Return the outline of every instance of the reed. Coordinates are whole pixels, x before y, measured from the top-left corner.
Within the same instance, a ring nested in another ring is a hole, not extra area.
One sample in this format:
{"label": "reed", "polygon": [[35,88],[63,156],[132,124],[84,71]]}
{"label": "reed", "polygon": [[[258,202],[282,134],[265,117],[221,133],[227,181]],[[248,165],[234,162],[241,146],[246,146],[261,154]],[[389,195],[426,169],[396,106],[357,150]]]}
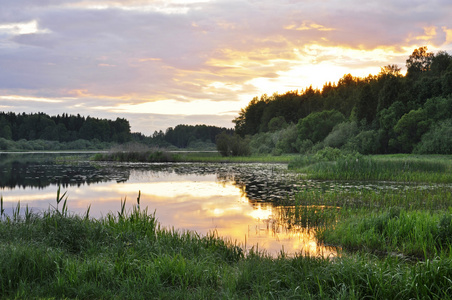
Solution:
{"label": "reed", "polygon": [[393,207],[400,207],[408,210],[421,209],[429,211],[442,210],[446,210],[452,206],[452,194],[449,186],[431,186],[427,185],[425,186],[410,186],[393,190],[391,189],[378,189],[356,188],[348,190],[343,190],[335,189],[327,191],[317,188],[303,189],[296,193],[294,200],[289,202],[301,205],[310,206],[324,206],[358,209],[365,208],[371,210],[382,210]]}
{"label": "reed", "polygon": [[[274,259],[256,250],[246,255],[234,244],[219,238],[214,232],[203,237],[193,232],[182,232],[167,228],[161,228],[154,215],[136,207],[129,211],[125,210],[121,218],[115,213],[98,220],[49,211],[41,215],[34,215],[28,223],[21,219],[0,222],[0,294],[5,298],[86,298],[138,299],[161,298],[184,299],[275,298],[303,298],[307,299],[328,298],[354,299],[371,298],[432,298],[451,299],[450,280],[452,273],[452,260],[446,256],[417,262],[409,262],[399,257],[379,257],[367,254],[358,254],[333,259],[296,255],[292,257],[282,254]],[[374,222],[379,218],[376,214]]]}
{"label": "reed", "polygon": [[356,212],[353,216],[341,221],[333,228],[331,227],[324,230],[319,234],[319,238],[328,243],[340,245],[344,248],[351,250],[363,250],[380,254],[380,255],[395,254],[422,260],[426,261],[436,257],[452,257],[450,250],[452,246],[452,220],[450,212],[446,213],[434,213],[423,211],[407,211],[403,209],[398,209],[392,208],[382,212],[377,212],[362,214]]}
{"label": "reed", "polygon": [[389,181],[414,182],[447,183],[452,181],[452,162],[449,157],[442,159],[435,156],[428,156],[422,157],[416,156],[388,157],[390,158],[365,156],[347,157],[348,156],[341,157],[333,161],[322,160],[315,156],[305,156],[297,159],[289,164],[289,168],[306,172],[308,177],[312,179],[331,180],[366,180]]}
{"label": "reed", "polygon": [[[339,257],[329,258],[286,254],[282,251],[278,257],[272,258],[256,246],[247,253],[235,242],[220,238],[215,231],[203,236],[191,231],[183,231],[161,227],[155,214],[140,206],[141,194],[139,190],[135,206],[128,210],[125,205],[127,199],[121,200],[118,212],[108,214],[100,219],[89,218],[89,208],[84,216],[69,214],[66,195],[58,188],[55,207],[38,214],[17,204],[12,218],[3,215],[3,197],[0,197],[2,216],[0,220],[0,294],[2,298],[109,299],[236,299],[247,298],[358,299],[452,299],[452,197],[449,185],[408,186],[397,190],[357,188],[328,190],[321,188],[301,189],[294,199],[286,199],[280,203],[277,222],[317,229],[317,236],[326,243],[341,246],[346,250]],[[405,173],[421,173],[420,180],[435,178],[436,174],[444,174],[450,171],[449,161],[438,158],[408,158],[407,166],[395,161],[405,157],[386,158],[372,157],[371,171],[386,174],[405,166]],[[313,160],[304,164],[307,169],[320,162]],[[322,162],[330,167],[338,162]],[[430,166],[424,162],[432,161],[437,163]]]}

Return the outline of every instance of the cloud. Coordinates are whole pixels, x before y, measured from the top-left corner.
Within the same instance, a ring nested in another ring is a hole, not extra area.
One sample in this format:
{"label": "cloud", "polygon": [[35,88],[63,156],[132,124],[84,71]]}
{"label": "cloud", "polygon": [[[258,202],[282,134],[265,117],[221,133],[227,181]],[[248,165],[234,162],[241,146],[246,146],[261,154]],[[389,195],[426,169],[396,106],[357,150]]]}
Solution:
{"label": "cloud", "polygon": [[[158,115],[172,121],[175,115],[182,121],[195,115],[213,116],[219,112],[212,103],[237,104],[237,111],[256,95],[304,88],[311,84],[318,86],[327,81],[336,81],[345,73],[362,76],[368,72],[378,72],[380,66],[395,63],[403,66],[407,57],[417,46],[428,45],[430,50],[452,50],[452,2],[445,0],[423,1],[409,0],[363,2],[356,0],[330,0],[320,1],[282,0],[277,2],[270,0],[160,0],[156,1],[134,0],[4,0],[0,13],[0,90],[3,96],[20,96],[32,99],[51,99],[58,101],[45,111],[96,114],[109,110],[112,115],[137,114],[148,108],[153,121]],[[1,106],[17,111],[26,110],[42,110],[37,101],[12,101],[1,97]],[[203,111],[198,114],[182,113],[189,103]],[[167,103],[159,114],[152,113],[153,103]],[[177,104],[181,107],[179,113],[165,114],[165,109],[174,112]],[[161,124],[155,120],[151,124]]]}

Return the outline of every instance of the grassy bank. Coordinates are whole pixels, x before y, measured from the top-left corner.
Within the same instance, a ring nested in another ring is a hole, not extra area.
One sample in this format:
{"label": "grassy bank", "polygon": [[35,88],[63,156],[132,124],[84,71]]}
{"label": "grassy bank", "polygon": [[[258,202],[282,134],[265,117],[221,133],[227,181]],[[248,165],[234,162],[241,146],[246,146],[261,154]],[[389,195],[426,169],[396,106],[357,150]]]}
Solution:
{"label": "grassy bank", "polygon": [[7,218],[3,215],[0,224],[0,294],[7,299],[41,298],[114,299],[237,299],[246,298],[360,299],[429,298],[446,299],[451,298],[450,283],[452,276],[452,260],[448,258],[435,258],[413,263],[399,257],[380,258],[369,254],[357,254],[335,258],[307,257],[300,256],[288,257],[282,254],[277,258],[271,258],[261,253],[245,253],[232,242],[222,240],[214,234],[200,236],[193,232],[180,232],[173,229],[161,228],[154,215],[135,207],[132,211],[112,213],[98,220],[68,214],[64,209],[51,211],[38,215],[26,211]]}

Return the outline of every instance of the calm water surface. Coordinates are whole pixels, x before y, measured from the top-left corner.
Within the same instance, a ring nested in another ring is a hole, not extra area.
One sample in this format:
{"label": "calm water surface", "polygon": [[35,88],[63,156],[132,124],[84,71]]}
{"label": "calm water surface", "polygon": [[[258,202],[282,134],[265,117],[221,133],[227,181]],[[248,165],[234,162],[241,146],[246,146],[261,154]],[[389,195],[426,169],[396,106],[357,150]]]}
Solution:
{"label": "calm water surface", "polygon": [[161,225],[179,230],[192,230],[202,234],[214,231],[248,249],[253,246],[274,255],[278,254],[282,249],[289,254],[298,253],[327,256],[336,254],[334,249],[321,246],[317,243],[312,230],[294,226],[290,227],[278,218],[284,208],[275,204],[280,199],[291,197],[298,187],[303,187],[296,175],[285,172],[287,165],[245,164],[203,164],[181,163],[158,164],[128,163],[94,163],[88,161],[89,154],[0,154],[0,193],[3,197],[6,211],[10,213],[20,200],[21,207],[29,206],[35,213],[56,205],[56,194],[59,184],[68,196],[69,211],[83,215],[89,206],[91,217],[101,217],[110,212],[116,213],[120,210],[121,200],[126,200],[128,210],[135,205],[138,193],[141,192],[141,208],[146,208],[151,212],[156,212],[156,216]]}

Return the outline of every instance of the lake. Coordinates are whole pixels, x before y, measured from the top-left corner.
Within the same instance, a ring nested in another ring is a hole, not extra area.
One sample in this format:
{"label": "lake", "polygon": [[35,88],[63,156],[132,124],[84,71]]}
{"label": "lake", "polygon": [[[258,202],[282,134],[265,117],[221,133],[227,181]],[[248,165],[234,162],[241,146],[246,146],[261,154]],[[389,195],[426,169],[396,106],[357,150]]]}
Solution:
{"label": "lake", "polygon": [[[90,217],[100,218],[111,212],[115,214],[121,209],[121,201],[126,201],[126,208],[130,209],[136,204],[139,191],[141,209],[147,208],[150,213],[155,212],[158,220],[162,226],[179,230],[191,230],[203,235],[213,231],[247,249],[253,248],[265,251],[274,256],[282,250],[289,254],[299,253],[317,256],[336,256],[335,248],[325,247],[317,243],[312,229],[289,225],[280,218],[285,207],[278,204],[281,200],[290,199],[298,189],[321,184],[317,182],[301,180],[297,174],[287,172],[287,164],[181,163],[134,163],[90,162],[89,158],[92,154],[82,153],[34,153],[4,154],[0,155],[0,193],[3,198],[6,213],[10,215],[19,202],[22,209],[28,206],[33,212],[39,212],[56,206],[56,196],[59,185],[62,192],[66,192],[69,211],[83,216],[90,206]],[[328,188],[330,183],[320,183]]]}

